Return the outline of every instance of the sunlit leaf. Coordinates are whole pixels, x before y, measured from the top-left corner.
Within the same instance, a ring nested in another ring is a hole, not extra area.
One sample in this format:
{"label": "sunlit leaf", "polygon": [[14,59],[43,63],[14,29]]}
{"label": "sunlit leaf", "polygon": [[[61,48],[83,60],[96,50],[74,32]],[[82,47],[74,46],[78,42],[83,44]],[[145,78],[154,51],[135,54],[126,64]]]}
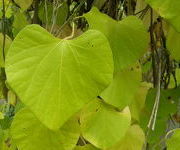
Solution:
{"label": "sunlit leaf", "polygon": [[37,149],[45,150],[72,150],[75,146],[79,137],[80,133],[78,122],[78,119],[75,117],[66,122],[58,131],[52,131],[46,127],[34,116],[32,112],[31,112],[26,108],[18,112],[15,117],[11,127],[11,133],[13,140],[16,144],[19,150],[39,150]]}
{"label": "sunlit leaf", "polygon": [[138,64],[135,65],[127,69],[125,69],[119,72],[114,75],[114,78],[110,85],[101,93],[101,96],[106,102],[119,108],[122,109],[126,106],[130,104],[134,98],[135,95],[140,85],[141,77],[141,72],[140,65]]}
{"label": "sunlit leaf", "polygon": [[112,146],[122,139],[129,127],[131,118],[129,108],[125,108],[122,112],[115,110],[115,108],[102,102],[98,100],[95,100],[91,102],[83,109],[80,122],[81,123],[82,133],[83,137],[91,143],[96,146],[103,149],[107,148]]}
{"label": "sunlit leaf", "polygon": [[180,129],[176,129],[175,131],[174,129],[173,135],[168,139],[167,140],[167,150],[179,150],[180,146]]}
{"label": "sunlit leaf", "polygon": [[107,149],[108,150],[141,150],[145,141],[145,136],[143,130],[137,125],[132,125],[128,130],[126,133],[125,137],[123,137],[123,139],[117,144],[111,148]]}
{"label": "sunlit leaf", "polygon": [[128,67],[130,65],[134,64],[143,54],[148,46],[148,35],[146,30],[141,20],[137,19],[135,16],[131,16],[126,18],[123,20],[118,22],[116,21],[104,14],[99,12],[97,8],[94,7],[90,12],[84,15],[88,22],[90,27],[90,29],[95,29],[100,31],[105,34],[109,41],[113,52],[115,67],[115,72],[117,72],[124,68]]}
{"label": "sunlit leaf", "polygon": [[105,36],[98,31],[90,30],[78,37],[72,40],[62,40],[54,37],[44,29],[37,25],[31,25],[24,28],[17,36],[13,42],[8,54],[6,61],[6,71],[8,84],[11,86],[24,104],[28,106],[43,123],[50,128],[56,130],[76,112],[80,110],[87,102],[93,99],[100,94],[100,93],[109,83],[112,79],[113,73],[113,65],[111,49]]}

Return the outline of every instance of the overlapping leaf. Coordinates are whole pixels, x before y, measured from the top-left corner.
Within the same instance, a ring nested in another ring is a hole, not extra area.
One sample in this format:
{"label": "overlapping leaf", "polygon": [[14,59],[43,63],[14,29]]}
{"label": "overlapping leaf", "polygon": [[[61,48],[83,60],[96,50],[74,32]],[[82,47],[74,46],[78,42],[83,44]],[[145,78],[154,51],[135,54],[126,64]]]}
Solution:
{"label": "overlapping leaf", "polygon": [[131,103],[140,85],[141,79],[141,71],[140,66],[141,65],[137,64],[133,66],[128,68],[129,69],[124,69],[114,75],[114,78],[110,85],[101,93],[101,97],[108,103],[117,107],[120,109],[122,109]]}
{"label": "overlapping leaf", "polygon": [[91,29],[95,29],[100,31],[105,34],[109,41],[111,46],[114,58],[115,72],[117,72],[124,68],[128,67],[130,65],[134,64],[143,54],[148,46],[148,35],[146,30],[141,20],[137,19],[136,17],[132,16],[126,18],[121,21],[116,21],[104,14],[99,12],[97,8],[94,7],[90,12],[84,15],[88,22]]}
{"label": "overlapping leaf", "polygon": [[178,0],[146,0],[147,3],[153,8],[164,18],[170,23],[171,23],[174,28],[179,32],[180,32],[180,6],[179,8],[180,4],[180,1]]}
{"label": "overlapping leaf", "polygon": [[100,94],[100,93],[109,83],[112,79],[113,73],[113,63],[111,49],[105,36],[98,31],[90,30],[73,40],[62,40],[54,37],[44,29],[37,25],[31,25],[24,28],[16,37],[9,51],[6,61],[6,68],[7,80],[9,84],[14,90],[24,104],[28,106],[43,123],[50,128],[56,130],[71,116],[80,109],[89,101],[93,99]]}
{"label": "overlapping leaf", "polygon": [[72,150],[75,146],[78,140],[80,133],[80,129],[79,127],[77,118],[75,117],[72,118],[68,121],[57,131],[52,131],[43,125],[33,114],[33,113],[26,108],[24,108],[17,113],[12,124],[11,129],[11,133],[13,140],[17,146],[19,150],[39,150],[37,149],[46,150]]}
{"label": "overlapping leaf", "polygon": [[116,111],[115,108],[102,102],[98,100],[95,100],[91,102],[83,109],[80,122],[81,124],[82,131],[83,137],[91,143],[99,148],[100,148],[104,149],[112,146],[122,139],[128,129],[130,125],[131,119],[129,108],[125,108],[123,112]]}

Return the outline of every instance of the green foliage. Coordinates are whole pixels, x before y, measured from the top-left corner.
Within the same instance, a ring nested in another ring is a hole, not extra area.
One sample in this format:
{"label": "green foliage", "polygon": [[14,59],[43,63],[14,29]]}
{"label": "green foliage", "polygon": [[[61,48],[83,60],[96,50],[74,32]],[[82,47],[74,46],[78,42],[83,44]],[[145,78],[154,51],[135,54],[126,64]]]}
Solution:
{"label": "green foliage", "polygon": [[161,16],[162,17],[166,19],[179,33],[180,31],[180,14],[179,16],[180,9],[179,4],[180,6],[180,1],[176,0],[146,0],[146,2],[154,8]]}
{"label": "green foliage", "polygon": [[85,138],[90,142],[96,146],[103,149],[107,148],[112,146],[122,139],[129,127],[131,118],[129,108],[125,108],[122,113],[116,110],[115,109],[115,108],[100,101],[96,100],[95,100],[91,102],[83,109],[80,122],[81,123],[82,133]]}
{"label": "green foliage", "polygon": [[109,0],[80,0],[1,0],[0,5],[0,125],[0,150],[143,150],[179,150],[180,136],[179,128],[180,120],[179,111],[180,93],[180,32],[180,2],[176,0],[121,0],[117,1]]}
{"label": "green foliage", "polygon": [[51,129],[56,130],[66,122],[73,114],[81,109],[84,105],[86,103],[96,97],[108,85],[112,78],[113,70],[113,64],[111,51],[107,40],[103,34],[94,30],[89,30],[79,37],[72,40],[62,40],[54,37],[41,27],[36,25],[31,25],[23,29],[17,36],[13,42],[8,54],[6,62],[6,72],[9,85],[13,88],[23,103],[27,105],[45,125]]}
{"label": "green foliage", "polygon": [[145,136],[143,130],[137,125],[132,125],[128,130],[126,133],[126,134],[120,142],[111,148],[107,150],[141,150],[143,146],[145,140]]}
{"label": "green foliage", "polygon": [[79,137],[80,132],[77,118],[75,117],[66,122],[58,131],[52,131],[50,130],[46,127],[34,116],[32,112],[28,111],[30,110],[26,108],[18,112],[15,117],[13,123],[11,127],[11,134],[14,141],[19,149],[34,150],[40,149],[47,150],[51,149],[54,150],[71,150],[75,145],[76,144]]}
{"label": "green foliage", "polygon": [[128,105],[133,101],[135,94],[137,91],[139,87],[141,80],[141,74],[140,65],[138,64],[135,65],[129,68],[123,70],[119,72],[114,75],[114,78],[110,85],[101,93],[101,97],[108,103],[117,107],[120,109],[122,109]]}
{"label": "green foliage", "polygon": [[178,150],[180,146],[180,129],[176,129],[175,131],[174,129],[173,135],[168,139],[167,140],[167,150]]}
{"label": "green foliage", "polygon": [[53,24],[62,25],[65,21],[67,17],[68,13],[68,8],[67,3],[63,3],[59,5],[55,8],[54,7],[52,3],[49,3],[44,1],[44,2],[41,3],[39,10],[39,17],[43,23],[50,24],[48,25]]}
{"label": "green foliage", "polygon": [[134,64],[137,60],[139,58],[143,55],[148,45],[148,36],[146,30],[141,21],[137,18],[133,16],[130,16],[126,18],[121,21],[116,21],[106,15],[99,12],[97,8],[93,8],[90,12],[84,15],[88,22],[89,23],[90,29],[95,29],[101,31],[108,39],[110,43],[110,45],[112,49],[114,59],[115,71],[115,72],[119,72],[122,69]]}
{"label": "green foliage", "polygon": [[16,4],[17,4],[23,9],[21,10],[25,10],[28,9],[31,5],[33,1],[34,0],[14,0]]}

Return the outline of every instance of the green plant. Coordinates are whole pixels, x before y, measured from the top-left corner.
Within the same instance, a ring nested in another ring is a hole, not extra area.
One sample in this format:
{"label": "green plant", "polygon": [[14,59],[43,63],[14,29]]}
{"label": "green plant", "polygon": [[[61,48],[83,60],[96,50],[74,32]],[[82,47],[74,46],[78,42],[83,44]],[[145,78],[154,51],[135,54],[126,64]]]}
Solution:
{"label": "green plant", "polygon": [[176,0],[85,0],[78,1],[67,0],[1,0],[0,5],[0,32],[0,101],[0,150],[115,150],[179,150],[180,135],[178,127],[180,122],[179,109],[180,89],[179,84],[180,78],[179,63],[180,55],[179,51],[180,45],[180,27],[179,8],[180,2]]}

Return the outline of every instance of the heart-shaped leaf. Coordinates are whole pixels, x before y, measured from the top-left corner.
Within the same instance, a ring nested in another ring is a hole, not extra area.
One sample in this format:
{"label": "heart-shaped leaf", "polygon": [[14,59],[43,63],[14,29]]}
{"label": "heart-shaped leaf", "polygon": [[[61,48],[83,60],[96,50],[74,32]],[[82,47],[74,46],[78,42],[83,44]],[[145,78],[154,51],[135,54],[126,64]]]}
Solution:
{"label": "heart-shaped leaf", "polygon": [[100,148],[104,149],[112,146],[122,139],[128,129],[130,125],[131,119],[129,108],[125,108],[122,113],[116,110],[115,109],[115,108],[98,100],[93,100],[95,101],[92,101],[83,109],[80,121],[81,125],[82,133],[83,137],[91,143],[99,148]]}
{"label": "heart-shaped leaf", "polygon": [[94,7],[90,12],[84,15],[88,22],[90,26],[90,29],[95,29],[100,31],[105,34],[105,35],[108,39],[113,53],[114,58],[115,72],[117,72],[126,67],[133,64],[143,55],[145,51],[148,46],[148,35],[146,30],[141,20],[140,20],[133,16],[128,17],[121,21],[116,21],[104,14],[99,12],[97,8]]}
{"label": "heart-shaped leaf", "polygon": [[28,106],[35,114],[41,122],[51,129],[56,130],[76,112],[80,110],[87,102],[93,99],[100,94],[100,93],[109,83],[112,79],[113,73],[113,66],[112,53],[106,37],[98,31],[90,30],[73,40],[62,40],[54,37],[44,29],[37,25],[31,25],[24,28],[17,36],[13,42],[8,54],[6,61],[6,68],[7,80],[12,89],[14,90],[24,104]]}
{"label": "heart-shaped leaf", "polygon": [[78,124],[78,120],[75,116],[68,121],[57,131],[52,131],[43,125],[33,114],[29,109],[25,108],[24,108],[18,112],[15,117],[12,124],[11,129],[11,133],[13,140],[17,146],[19,150],[68,150],[72,150],[75,146],[78,140],[80,133],[80,129]]}
{"label": "heart-shaped leaf", "polygon": [[34,0],[15,0],[16,5],[17,4],[24,10],[28,9],[31,5],[33,1]]}

